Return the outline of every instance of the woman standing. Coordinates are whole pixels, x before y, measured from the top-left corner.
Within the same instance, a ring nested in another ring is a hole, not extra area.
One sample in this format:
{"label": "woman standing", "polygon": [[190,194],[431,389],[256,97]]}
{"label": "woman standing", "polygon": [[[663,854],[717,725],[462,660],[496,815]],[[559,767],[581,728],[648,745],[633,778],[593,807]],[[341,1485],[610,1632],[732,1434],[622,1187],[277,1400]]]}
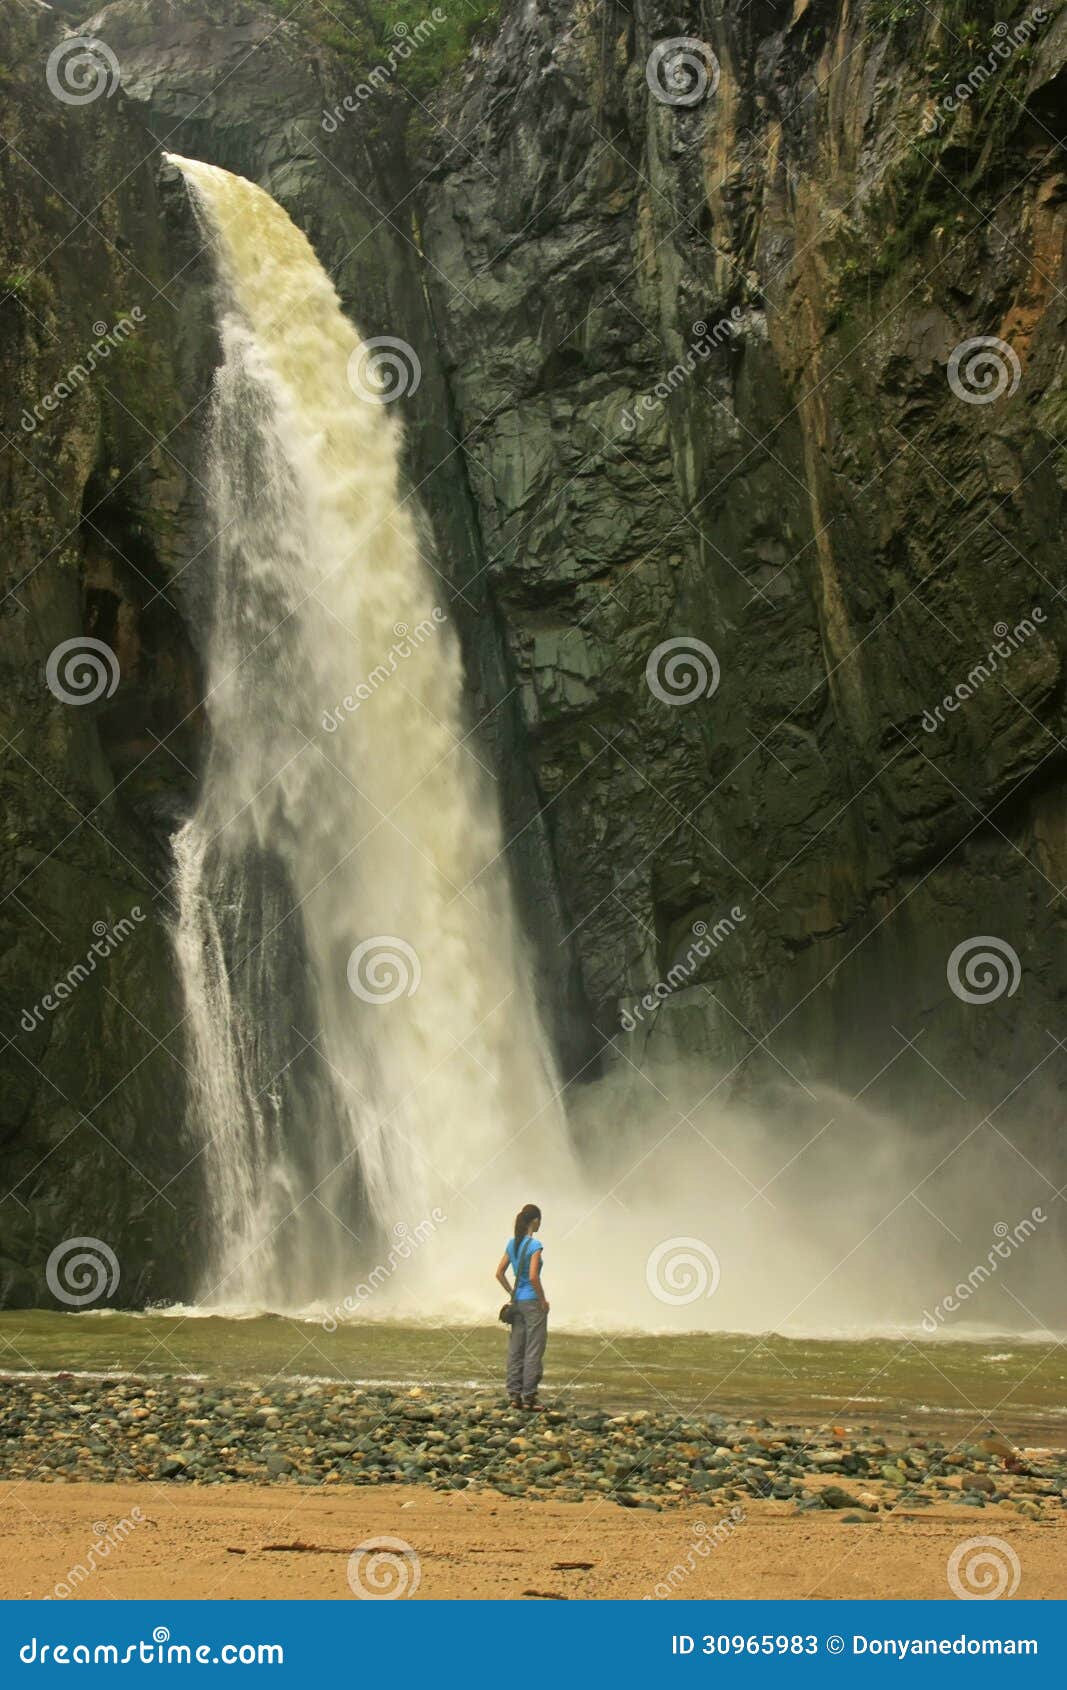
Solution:
{"label": "woman standing", "polygon": [[[542,1376],[549,1307],[542,1288],[541,1273],[544,1246],[535,1235],[541,1223],[541,1212],[536,1205],[526,1204],[515,1218],[514,1231],[497,1268],[496,1278],[511,1299],[513,1316],[507,1360],[506,1386],[511,1406],[538,1413],[544,1408],[535,1395]],[[514,1276],[514,1287],[508,1284],[507,1271],[510,1266]]]}

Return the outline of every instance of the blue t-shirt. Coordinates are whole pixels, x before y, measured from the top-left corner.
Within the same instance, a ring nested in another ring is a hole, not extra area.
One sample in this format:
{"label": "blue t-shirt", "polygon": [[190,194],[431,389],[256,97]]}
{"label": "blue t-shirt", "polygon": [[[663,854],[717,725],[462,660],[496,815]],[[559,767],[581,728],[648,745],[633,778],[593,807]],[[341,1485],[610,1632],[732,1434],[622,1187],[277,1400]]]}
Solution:
{"label": "blue t-shirt", "polygon": [[516,1301],[537,1300],[537,1293],[530,1282],[529,1273],[530,1262],[537,1251],[543,1251],[543,1246],[540,1240],[533,1238],[523,1239],[521,1247],[521,1269],[517,1262],[515,1239],[511,1238],[506,1245],[506,1253],[517,1278]]}

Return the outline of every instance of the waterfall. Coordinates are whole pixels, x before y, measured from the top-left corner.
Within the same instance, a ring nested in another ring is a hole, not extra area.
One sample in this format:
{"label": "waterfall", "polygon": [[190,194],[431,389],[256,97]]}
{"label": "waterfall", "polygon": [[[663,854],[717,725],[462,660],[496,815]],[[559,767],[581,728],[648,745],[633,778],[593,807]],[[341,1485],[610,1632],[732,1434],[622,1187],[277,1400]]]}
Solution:
{"label": "waterfall", "polygon": [[[209,748],[195,812],[176,838],[177,958],[185,997],[193,1118],[211,1209],[202,1298],[209,1304],[290,1309],[343,1298],[384,1240],[443,1238],[442,1251],[422,1253],[435,1270],[478,1250],[473,1273],[484,1281],[516,1207],[570,1181],[566,1129],[510,906],[500,825],[462,708],[463,674],[444,587],[420,545],[419,525],[399,482],[400,429],[375,365],[304,236],[265,191],[225,170],[169,155],[187,181],[218,271],[222,360],[215,384],[207,474],[211,577],[207,660]],[[418,1282],[414,1259],[403,1275],[409,1298]]]}
{"label": "waterfall", "polygon": [[208,746],[195,812],[175,839],[176,954],[183,988],[191,1122],[207,1194],[200,1306],[325,1316],[428,1317],[445,1346],[464,1346],[454,1321],[492,1316],[494,1268],[518,1206],[532,1200],[545,1210],[546,1283],[560,1319],[598,1334],[577,1376],[610,1348],[610,1329],[826,1330],[916,1325],[945,1274],[945,1237],[982,1262],[1003,1210],[1025,1215],[1033,1202],[1010,1167],[968,1149],[968,1174],[931,1178],[956,1155],[957,1123],[913,1133],[829,1088],[791,1087],[749,1102],[724,1090],[740,1062],[678,1059],[647,1071],[639,1040],[616,1036],[613,1068],[570,1101],[581,1166],[574,1161],[511,907],[497,806],[462,709],[463,673],[446,592],[401,484],[399,406],[386,402],[376,348],[361,341],[306,239],[265,192],[224,170],[178,158],[217,268],[220,350],[205,471],[209,541],[203,559]]}

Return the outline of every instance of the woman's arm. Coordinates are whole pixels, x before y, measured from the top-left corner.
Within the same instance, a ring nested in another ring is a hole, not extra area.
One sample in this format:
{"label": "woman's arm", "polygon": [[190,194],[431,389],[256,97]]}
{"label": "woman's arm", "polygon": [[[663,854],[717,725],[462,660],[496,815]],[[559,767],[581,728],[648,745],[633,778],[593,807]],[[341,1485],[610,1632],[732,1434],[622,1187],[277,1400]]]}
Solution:
{"label": "woman's arm", "polygon": [[543,1292],[540,1274],[542,1255],[542,1250],[537,1250],[532,1255],[529,1268],[529,1276],[531,1285],[537,1297],[543,1312],[548,1313],[550,1306]]}
{"label": "woman's arm", "polygon": [[509,1298],[512,1294],[512,1289],[507,1278],[507,1270],[510,1265],[509,1259],[506,1253],[502,1257],[496,1271],[496,1278],[499,1283]]}

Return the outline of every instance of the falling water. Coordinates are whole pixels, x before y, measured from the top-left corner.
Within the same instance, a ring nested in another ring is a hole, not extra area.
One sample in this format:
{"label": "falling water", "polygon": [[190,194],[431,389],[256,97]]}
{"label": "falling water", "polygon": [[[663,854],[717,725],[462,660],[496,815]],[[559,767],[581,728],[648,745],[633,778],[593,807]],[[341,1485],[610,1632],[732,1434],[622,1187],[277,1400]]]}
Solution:
{"label": "falling water", "polygon": [[219,270],[222,359],[216,382],[209,467],[213,576],[208,653],[210,749],[195,813],[177,837],[178,955],[186,1002],[194,1112],[213,1210],[205,1301],[287,1309],[343,1296],[382,1240],[446,1233],[450,1252],[485,1229],[497,1247],[505,1216],[535,1188],[567,1183],[566,1133],[509,906],[500,829],[461,709],[462,671],[444,586],[421,551],[416,523],[397,476],[400,434],[372,352],[359,338],[306,239],[265,191],[214,166],[172,157],[189,184]]}

